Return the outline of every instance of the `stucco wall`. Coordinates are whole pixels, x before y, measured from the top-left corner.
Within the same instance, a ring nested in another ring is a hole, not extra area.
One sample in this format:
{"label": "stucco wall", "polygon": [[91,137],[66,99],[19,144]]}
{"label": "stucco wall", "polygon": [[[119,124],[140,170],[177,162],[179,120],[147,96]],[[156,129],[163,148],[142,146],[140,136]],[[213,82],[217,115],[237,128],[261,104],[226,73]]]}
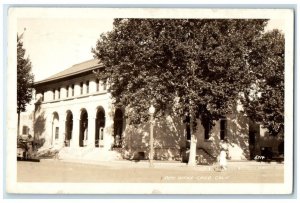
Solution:
{"label": "stucco wall", "polygon": [[[73,115],[73,138],[71,142],[71,147],[79,147],[78,143],[79,137],[79,123],[80,113],[83,108],[88,112],[89,125],[90,127],[88,133],[89,147],[94,147],[94,141],[95,133],[93,124],[95,121],[97,109],[101,106],[105,111],[104,143],[103,148],[109,151],[111,148],[113,140],[114,123],[113,118],[115,109],[112,105],[110,95],[106,93],[100,93],[95,95],[78,97],[73,99],[63,99],[59,101],[52,101],[44,102],[37,107],[36,111],[34,124],[35,136],[39,138],[44,147],[57,146],[63,146],[65,134],[65,124],[67,111],[71,111]],[[232,160],[241,160],[250,159],[249,134],[249,119],[240,113],[231,114],[226,116],[227,124],[225,141],[220,140],[220,121],[216,121],[211,129],[209,139],[204,139],[204,128],[198,119],[197,130],[194,132],[197,139],[197,149],[204,149],[216,158],[220,151],[221,142],[226,144],[228,151],[228,158]],[[155,120],[154,129],[154,145],[155,151],[154,158],[160,160],[180,160],[182,155],[182,151],[187,147],[185,126],[183,119],[166,116],[166,117]],[[123,150],[121,150],[124,158],[133,159],[147,159],[149,154],[149,122],[135,127],[128,125],[124,126],[123,139]],[[281,141],[277,139],[279,138],[268,136],[264,129],[260,129],[260,131],[256,138],[256,143],[252,154],[261,155],[261,147],[272,147],[273,150],[278,151],[278,146]],[[55,140],[52,131],[53,113],[57,113],[59,117],[59,124],[60,130],[59,139]]]}
{"label": "stucco wall", "polygon": [[233,114],[231,115],[227,115],[226,118],[227,126],[225,139],[222,141],[220,138],[220,121],[216,121],[214,125],[211,130],[211,136],[209,140],[204,140],[204,130],[202,126],[198,136],[199,138],[198,143],[198,147],[207,149],[210,152],[216,157],[220,153],[221,145],[226,146],[228,154],[228,159],[235,160],[240,160],[249,159],[249,154],[248,131],[249,131],[248,124],[248,118],[240,114]]}
{"label": "stucco wall", "polygon": [[[175,159],[180,159],[180,149],[185,146],[186,141],[185,130],[185,126],[180,118],[172,118],[171,116],[167,116],[160,119],[156,119],[153,127],[154,129],[153,133],[154,141],[154,147],[155,151],[154,155],[154,159],[170,160]],[[149,132],[150,127],[149,123],[148,123],[137,126],[127,126],[125,130],[125,135],[124,144],[125,150],[124,154],[125,158],[133,159],[138,157],[140,153],[144,153],[144,158],[148,158],[149,152],[149,141],[150,137]]]}
{"label": "stucco wall", "polygon": [[[154,130],[154,142],[155,154],[154,158],[159,159],[173,160],[180,159],[180,154],[183,149],[187,147],[186,138],[185,126],[183,122],[183,119],[166,116],[166,117],[155,121]],[[249,159],[248,129],[248,119],[240,115],[235,116],[227,116],[227,131],[224,143],[227,145],[229,158],[235,160]],[[138,158],[139,153],[144,153],[146,158],[148,158],[149,150],[149,123],[137,126],[139,127],[127,126],[125,132],[125,145],[126,153],[125,151],[126,158]],[[199,119],[197,122],[197,129],[194,133],[197,139],[197,149],[204,149],[216,157],[218,156],[222,142],[220,138],[220,121],[216,121],[210,132],[210,138],[205,140],[204,133],[204,128]]]}

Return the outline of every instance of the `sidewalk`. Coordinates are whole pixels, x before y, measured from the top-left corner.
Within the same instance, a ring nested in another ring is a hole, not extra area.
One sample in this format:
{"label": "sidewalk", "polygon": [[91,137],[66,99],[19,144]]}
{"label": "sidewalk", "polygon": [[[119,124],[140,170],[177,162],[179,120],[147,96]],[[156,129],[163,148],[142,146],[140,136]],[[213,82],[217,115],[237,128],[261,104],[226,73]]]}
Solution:
{"label": "sidewalk", "polygon": [[284,171],[283,164],[269,164],[263,163],[259,165],[255,163],[243,164],[235,162],[229,166],[227,170],[220,170],[216,165],[208,166],[198,165],[194,167],[188,167],[185,163],[175,162],[168,162],[154,161],[154,168],[150,168],[148,161],[133,162],[129,161],[123,161],[98,162],[94,163],[90,162],[76,162],[69,160],[43,160],[40,162],[18,162],[18,182],[38,182],[86,183],[283,183],[284,179]]}
{"label": "sidewalk", "polygon": [[[113,168],[150,168],[149,160],[134,161],[126,160],[103,161],[82,160],[74,159],[43,159],[40,161],[57,161],[69,163],[96,165],[108,167]],[[197,165],[193,167],[188,167],[187,163],[183,163],[178,161],[161,161],[153,160],[153,168],[162,169],[170,169],[197,170],[211,171],[219,165],[216,163],[212,165]],[[272,162],[268,163],[266,162],[248,161],[228,161],[228,170],[241,170],[265,168],[279,168],[284,167],[283,163]]]}

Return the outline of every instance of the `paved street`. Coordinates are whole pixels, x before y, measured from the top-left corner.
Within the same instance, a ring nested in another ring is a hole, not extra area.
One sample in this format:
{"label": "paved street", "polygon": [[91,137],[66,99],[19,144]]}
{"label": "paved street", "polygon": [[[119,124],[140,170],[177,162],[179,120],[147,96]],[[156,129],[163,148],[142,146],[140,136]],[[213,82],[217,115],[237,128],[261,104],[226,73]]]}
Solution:
{"label": "paved street", "polygon": [[98,182],[109,182],[132,183],[140,182],[151,183],[238,183],[279,183],[283,182],[283,164],[271,163],[272,164],[254,162],[234,163],[229,163],[227,171],[220,171],[214,170],[215,166],[205,166],[187,167],[187,165],[183,163],[173,162],[155,162],[154,168],[149,168],[148,162],[139,162],[121,161],[94,163],[77,163],[58,160],[41,160],[41,162],[24,162],[20,161],[17,163],[18,173],[18,182]]}

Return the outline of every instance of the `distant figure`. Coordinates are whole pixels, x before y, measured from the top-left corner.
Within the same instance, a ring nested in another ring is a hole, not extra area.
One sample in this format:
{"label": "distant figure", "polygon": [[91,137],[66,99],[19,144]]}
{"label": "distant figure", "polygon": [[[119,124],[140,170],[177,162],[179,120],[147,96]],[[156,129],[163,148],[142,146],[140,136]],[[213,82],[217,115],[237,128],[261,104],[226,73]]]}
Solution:
{"label": "distant figure", "polygon": [[108,136],[107,138],[109,139],[106,139],[108,144],[107,146],[108,146],[110,151],[113,150],[114,145],[115,143],[114,144],[115,141],[113,136]]}
{"label": "distant figure", "polygon": [[34,141],[33,143],[34,140],[31,134],[29,134],[28,137],[27,141],[29,142],[27,144],[29,153],[32,153],[34,149],[33,145],[34,147]]}
{"label": "distant figure", "polygon": [[219,157],[219,165],[221,170],[225,170],[227,169],[227,165],[226,152],[224,148],[221,148],[221,151]]}
{"label": "distant figure", "polygon": [[102,126],[99,130],[99,139],[102,140],[104,139],[104,129]]}
{"label": "distant figure", "polygon": [[115,143],[116,147],[120,147],[120,136],[118,135],[116,135],[115,139]]}
{"label": "distant figure", "polygon": [[83,130],[84,128],[83,135],[83,146],[86,146],[87,145],[88,135],[88,129],[86,123],[83,123]]}
{"label": "distant figure", "polygon": [[84,131],[84,140],[87,140],[88,138],[88,132],[87,127]]}

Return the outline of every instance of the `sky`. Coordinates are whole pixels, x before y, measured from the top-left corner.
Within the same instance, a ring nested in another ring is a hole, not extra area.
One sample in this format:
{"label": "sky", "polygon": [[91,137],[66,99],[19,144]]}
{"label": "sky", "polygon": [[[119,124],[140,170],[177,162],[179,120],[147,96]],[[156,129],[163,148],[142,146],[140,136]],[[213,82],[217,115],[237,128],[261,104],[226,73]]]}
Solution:
{"label": "sky", "polygon": [[84,19],[74,18],[70,19],[62,18],[48,19],[42,18],[32,18],[30,19],[22,19],[18,20],[18,33],[20,34],[24,32],[23,37],[24,48],[32,63],[32,71],[35,76],[35,81],[39,81],[70,67],[73,65],[93,58],[93,54],[91,52],[92,47],[95,47],[97,39],[100,39],[100,34],[112,30],[113,19]]}
{"label": "sky", "polygon": [[[32,71],[35,76],[35,81],[39,81],[49,77],[61,71],[70,67],[75,64],[80,63],[93,58],[93,54],[91,52],[92,47],[95,47],[97,39],[100,39],[100,34],[112,30],[113,26],[113,18],[73,18],[22,18],[17,20],[17,30],[19,34],[24,32],[23,39],[24,47],[32,63]],[[272,20],[267,27],[268,30],[275,28],[283,29],[281,22]]]}

